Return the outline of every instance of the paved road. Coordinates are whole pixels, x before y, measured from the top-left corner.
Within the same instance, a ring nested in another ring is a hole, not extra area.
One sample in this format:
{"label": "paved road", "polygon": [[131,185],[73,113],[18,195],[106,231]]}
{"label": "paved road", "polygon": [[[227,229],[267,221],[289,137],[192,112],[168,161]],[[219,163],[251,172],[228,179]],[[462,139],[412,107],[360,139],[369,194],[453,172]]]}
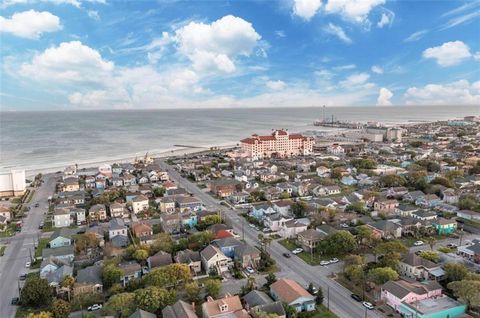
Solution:
{"label": "paved road", "polygon": [[[368,311],[359,303],[350,298],[351,292],[339,284],[327,277],[331,273],[331,269],[327,267],[315,266],[310,266],[297,257],[285,258],[282,254],[287,251],[283,246],[276,242],[272,242],[268,250],[270,254],[275,260],[281,271],[276,275],[279,277],[287,277],[293,279],[306,286],[311,282],[318,286],[322,287],[325,297],[324,304],[330,307],[331,310],[340,317],[345,318],[372,317],[382,317],[377,311]],[[178,172],[161,160],[156,161],[163,169],[167,170],[171,178],[176,181],[178,185],[202,200],[207,207],[218,209],[231,224],[235,232],[243,236],[247,243],[254,245],[258,245],[258,231],[248,226],[245,222],[243,218],[234,211],[223,206],[214,198],[200,189],[196,185],[180,175]]]}
{"label": "paved road", "polygon": [[[53,176],[44,176],[45,181],[36,191],[31,202],[31,208],[24,220],[22,231],[15,236],[6,240],[8,243],[4,256],[0,258],[0,317],[5,318],[15,317],[16,307],[11,305],[11,298],[19,296],[18,286],[19,282],[18,278],[22,274],[27,273],[28,269],[25,267],[25,263],[30,260],[30,251],[34,256],[34,246],[37,242],[40,234],[38,227],[43,219],[46,210],[48,196],[52,195],[54,191],[55,183]],[[34,208],[35,203],[39,203],[39,208]]]}

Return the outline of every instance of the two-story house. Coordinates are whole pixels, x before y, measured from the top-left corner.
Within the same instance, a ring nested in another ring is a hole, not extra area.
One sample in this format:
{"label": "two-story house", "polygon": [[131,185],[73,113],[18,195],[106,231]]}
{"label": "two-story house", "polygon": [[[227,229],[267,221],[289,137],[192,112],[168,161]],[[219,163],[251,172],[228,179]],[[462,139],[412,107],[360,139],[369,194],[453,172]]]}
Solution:
{"label": "two-story house", "polygon": [[285,278],[283,278],[278,280],[270,286],[270,293],[273,299],[276,300],[282,301],[282,302],[294,307],[297,312],[310,311],[315,310],[315,297],[310,294],[299,284],[295,281]]}

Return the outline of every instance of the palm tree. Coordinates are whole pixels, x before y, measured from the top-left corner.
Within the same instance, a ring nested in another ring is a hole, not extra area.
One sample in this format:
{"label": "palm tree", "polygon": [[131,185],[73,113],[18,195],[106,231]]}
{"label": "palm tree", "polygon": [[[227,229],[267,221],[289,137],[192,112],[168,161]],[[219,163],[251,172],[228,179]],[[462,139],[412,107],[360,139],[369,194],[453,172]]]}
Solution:
{"label": "palm tree", "polygon": [[431,250],[433,251],[433,248],[436,242],[436,240],[433,236],[429,236],[426,240],[427,240],[427,242],[429,245]]}

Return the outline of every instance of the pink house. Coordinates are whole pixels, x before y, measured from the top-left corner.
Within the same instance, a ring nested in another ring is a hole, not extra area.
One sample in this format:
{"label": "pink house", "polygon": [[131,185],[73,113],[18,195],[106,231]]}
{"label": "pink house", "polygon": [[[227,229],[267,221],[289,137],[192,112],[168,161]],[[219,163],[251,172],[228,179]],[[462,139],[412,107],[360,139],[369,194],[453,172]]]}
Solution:
{"label": "pink house", "polygon": [[405,280],[399,280],[397,281],[389,281],[382,286],[381,291],[381,299],[388,305],[398,312],[400,311],[401,302],[410,303],[426,299],[436,298],[442,296],[442,286],[436,281],[413,282]]}

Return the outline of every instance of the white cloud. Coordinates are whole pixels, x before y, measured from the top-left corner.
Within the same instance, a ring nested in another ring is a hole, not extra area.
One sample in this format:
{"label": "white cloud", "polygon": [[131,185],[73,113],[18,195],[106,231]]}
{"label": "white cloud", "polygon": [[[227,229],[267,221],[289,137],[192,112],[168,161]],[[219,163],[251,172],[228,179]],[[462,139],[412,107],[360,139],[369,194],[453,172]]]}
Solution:
{"label": "white cloud", "polygon": [[346,19],[359,23],[368,23],[368,16],[371,10],[377,6],[385,3],[385,0],[328,0],[324,10],[328,13],[337,13],[341,15]]}
{"label": "white cloud", "polygon": [[308,21],[317,13],[320,8],[322,4],[320,0],[294,0],[293,13],[294,14],[304,19],[304,20]]}
{"label": "white cloud", "polygon": [[56,5],[60,5],[64,4],[71,5],[77,8],[80,8],[83,1],[84,2],[95,3],[106,4],[106,0],[53,0],[4,0],[0,6],[1,8],[5,8],[13,5],[24,4],[34,4],[40,2],[48,3]]}
{"label": "white cloud", "polygon": [[280,80],[272,81],[274,80],[270,80],[265,83],[268,88],[276,91],[285,89],[286,85],[286,83]]}
{"label": "white cloud", "polygon": [[393,96],[393,94],[389,89],[381,87],[379,91],[379,95],[377,99],[377,106],[391,106],[392,104],[390,100]]}
{"label": "white cloud", "polygon": [[349,70],[357,68],[355,64],[345,64],[347,65],[342,65],[334,67],[332,68],[335,70]]}
{"label": "white cloud", "polygon": [[286,37],[286,35],[285,31],[281,30],[277,30],[276,29],[275,34],[278,38],[282,38]]}
{"label": "white cloud", "polygon": [[375,65],[371,67],[371,71],[374,73],[379,74],[383,74],[384,72],[384,70],[379,66]]}
{"label": "white cloud", "polygon": [[480,80],[471,84],[466,80],[460,80],[458,81],[446,84],[428,84],[422,88],[412,87],[407,90],[405,94],[405,98],[408,104],[433,105],[453,105],[451,106],[469,104],[476,105],[480,104]]}
{"label": "white cloud", "polygon": [[438,47],[434,47],[426,49],[423,53],[423,58],[428,58],[435,59],[438,64],[444,67],[456,65],[465,60],[471,57],[471,54],[468,46],[461,41],[454,41],[452,42],[447,42]]}
{"label": "white cloud", "polygon": [[480,10],[478,10],[459,16],[455,17],[446,22],[439,30],[443,30],[451,28],[461,24],[468,23],[469,23],[475,19],[475,18],[480,17]]}
{"label": "white cloud", "polygon": [[370,75],[366,73],[357,73],[349,76],[344,80],[340,82],[340,86],[341,85],[344,87],[349,87],[361,85],[366,83],[370,77]]}
{"label": "white cloud", "polygon": [[62,42],[58,47],[47,48],[43,53],[35,55],[31,63],[26,63],[21,66],[20,72],[23,76],[38,80],[69,82],[87,82],[91,83],[96,82],[98,83],[103,81],[106,75],[114,69],[114,63],[103,59],[98,51],[84,45],[80,41]]}
{"label": "white cloud", "polygon": [[404,42],[412,42],[417,41],[424,37],[428,32],[428,30],[422,30],[412,33],[411,35],[404,39]]}
{"label": "white cloud", "polygon": [[390,10],[384,8],[384,12],[382,12],[381,17],[377,24],[377,27],[382,28],[385,26],[391,26],[394,20],[395,16],[395,14]]}
{"label": "white cloud", "polygon": [[475,56],[473,56],[476,61],[480,61],[480,51],[478,51],[473,55]]}
{"label": "white cloud", "polygon": [[100,20],[100,15],[99,17],[98,11],[93,10],[89,10],[87,13],[89,17],[90,17],[96,20]]}
{"label": "white cloud", "polygon": [[192,22],[175,31],[175,40],[178,45],[178,51],[190,59],[195,70],[209,72],[217,70],[229,73],[235,71],[235,58],[239,56],[249,56],[261,37],[252,26],[252,24],[240,18],[228,15],[210,24]]}
{"label": "white cloud", "polygon": [[44,33],[57,31],[62,29],[59,18],[47,11],[40,12],[33,10],[14,13],[10,19],[2,17],[0,17],[0,31],[14,34],[15,36],[33,39],[38,39]]}
{"label": "white cloud", "polygon": [[350,44],[352,43],[352,40],[348,37],[343,29],[339,26],[329,23],[323,30],[328,34],[334,35],[335,36],[345,43]]}

